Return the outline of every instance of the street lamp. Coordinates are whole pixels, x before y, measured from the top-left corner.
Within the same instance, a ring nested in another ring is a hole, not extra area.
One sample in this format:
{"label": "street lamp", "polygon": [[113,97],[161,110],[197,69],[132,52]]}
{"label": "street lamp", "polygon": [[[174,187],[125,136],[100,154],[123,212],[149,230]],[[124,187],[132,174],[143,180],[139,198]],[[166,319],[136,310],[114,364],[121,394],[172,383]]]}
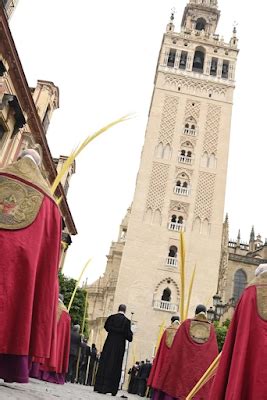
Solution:
{"label": "street lamp", "polygon": [[215,293],[217,294],[213,296],[213,307],[210,307],[208,311],[207,310],[207,315],[208,319],[210,322],[219,321],[220,319],[224,314],[230,307],[234,307],[235,303],[235,302],[234,298],[229,299],[229,302],[225,304],[223,304],[222,300],[218,293]]}

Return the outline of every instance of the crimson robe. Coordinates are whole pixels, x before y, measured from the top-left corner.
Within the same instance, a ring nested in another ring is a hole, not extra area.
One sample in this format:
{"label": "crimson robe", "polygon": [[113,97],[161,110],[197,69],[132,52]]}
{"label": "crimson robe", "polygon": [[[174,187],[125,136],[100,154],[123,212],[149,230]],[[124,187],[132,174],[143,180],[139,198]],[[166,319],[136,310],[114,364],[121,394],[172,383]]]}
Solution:
{"label": "crimson robe", "polygon": [[[1,251],[0,264],[0,377],[12,381],[26,382],[27,378],[25,369],[26,357],[33,356],[49,359],[50,355],[53,332],[56,328],[55,321],[58,295],[57,291],[58,283],[57,279],[60,251],[61,231],[61,216],[57,205],[50,196],[47,186],[38,169],[30,159],[23,159],[0,171],[0,247]],[[31,209],[39,195],[40,202],[37,214],[31,214]],[[19,222],[23,217],[23,207],[26,207],[27,218],[25,224],[20,228]],[[23,377],[20,366],[22,359],[24,368]],[[25,197],[24,202],[20,204],[22,193]],[[3,194],[5,190],[7,194],[5,199]],[[7,362],[10,368],[5,368]],[[13,190],[15,195],[11,194]]]}
{"label": "crimson robe", "polygon": [[[209,399],[212,400],[267,400],[267,295],[267,273],[262,282],[251,286],[246,289],[241,297],[236,309],[228,331],[222,354]],[[260,287],[265,289],[265,297],[261,299],[262,304],[257,304],[257,291]],[[265,316],[259,313],[260,308],[265,309]]]}
{"label": "crimson robe", "polygon": [[[185,399],[195,385],[216,357],[218,353],[218,349],[215,331],[213,325],[209,325],[210,333],[205,343],[196,343],[192,338],[190,334],[190,328],[192,320],[188,319],[182,323],[175,337],[168,357],[164,365],[162,365],[162,371],[158,374],[158,379],[154,381],[153,388],[162,392],[171,397],[178,399]],[[207,400],[211,384],[210,382],[204,386],[194,399],[203,399]],[[202,322],[208,324],[208,322]]]}
{"label": "crimson robe", "polygon": [[172,325],[165,330],[162,336],[152,367],[148,380],[147,385],[156,389],[157,385],[158,380],[159,381],[161,373],[164,373],[164,368],[166,364],[168,364],[174,339],[178,329],[179,329],[179,325],[177,323]]}

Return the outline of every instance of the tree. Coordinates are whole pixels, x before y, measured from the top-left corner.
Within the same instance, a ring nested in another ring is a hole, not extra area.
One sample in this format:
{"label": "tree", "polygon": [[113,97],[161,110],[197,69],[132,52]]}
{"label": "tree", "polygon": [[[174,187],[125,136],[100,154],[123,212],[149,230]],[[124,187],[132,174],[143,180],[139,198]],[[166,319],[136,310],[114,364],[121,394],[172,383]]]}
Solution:
{"label": "tree", "polygon": [[222,350],[230,323],[230,320],[228,319],[221,324],[223,325],[219,325],[219,322],[217,321],[214,322],[215,329],[217,338],[218,346],[220,352]]}
{"label": "tree", "polygon": [[[86,294],[86,290],[82,289],[83,288],[78,288],[75,296],[70,310],[70,314],[72,321],[72,325],[78,324],[82,327],[84,313],[85,305]],[[64,302],[67,307],[70,300],[73,292],[77,283],[75,279],[67,277],[59,271],[59,278],[60,292],[64,297]],[[87,320],[85,326],[84,334],[88,337],[88,325]]]}

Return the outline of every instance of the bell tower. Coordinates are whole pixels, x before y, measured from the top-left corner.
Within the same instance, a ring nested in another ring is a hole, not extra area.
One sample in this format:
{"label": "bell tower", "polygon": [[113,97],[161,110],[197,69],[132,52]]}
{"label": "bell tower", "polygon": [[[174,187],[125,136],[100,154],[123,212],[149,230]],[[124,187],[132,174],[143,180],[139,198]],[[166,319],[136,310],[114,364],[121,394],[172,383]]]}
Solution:
{"label": "bell tower", "polygon": [[144,144],[128,226],[115,294],[114,312],[120,303],[127,303],[128,311],[134,313],[135,323],[135,346],[137,354],[144,358],[150,358],[162,323],[169,324],[172,314],[179,314],[180,284],[179,247],[179,232],[184,231],[186,242],[186,273],[187,285],[193,269],[196,264],[196,275],[190,307],[190,315],[198,303],[208,304],[217,289],[220,260],[224,207],[231,119],[235,81],[235,70],[238,52],[237,46],[238,42],[235,28],[228,43],[218,35],[216,30],[220,15],[216,0],[190,0],[185,7],[180,31],[176,33],[173,13],[164,34],[158,61]]}

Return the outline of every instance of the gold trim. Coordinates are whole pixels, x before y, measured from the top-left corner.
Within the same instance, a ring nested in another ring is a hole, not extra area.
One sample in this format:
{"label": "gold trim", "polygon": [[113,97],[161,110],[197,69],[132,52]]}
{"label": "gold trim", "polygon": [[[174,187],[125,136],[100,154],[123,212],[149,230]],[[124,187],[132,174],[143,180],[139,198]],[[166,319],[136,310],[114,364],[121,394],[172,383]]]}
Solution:
{"label": "gold trim", "polygon": [[64,311],[68,313],[68,311],[66,307],[63,303],[63,302],[59,300],[58,302],[57,315],[57,323],[60,319],[63,311]]}
{"label": "gold trim", "polygon": [[0,169],[0,174],[3,173],[14,175],[14,180],[17,177],[22,178],[22,179],[31,183],[39,188],[47,195],[53,199],[50,189],[48,184],[42,175],[40,171],[38,166],[29,158],[25,157],[5,167]]}

